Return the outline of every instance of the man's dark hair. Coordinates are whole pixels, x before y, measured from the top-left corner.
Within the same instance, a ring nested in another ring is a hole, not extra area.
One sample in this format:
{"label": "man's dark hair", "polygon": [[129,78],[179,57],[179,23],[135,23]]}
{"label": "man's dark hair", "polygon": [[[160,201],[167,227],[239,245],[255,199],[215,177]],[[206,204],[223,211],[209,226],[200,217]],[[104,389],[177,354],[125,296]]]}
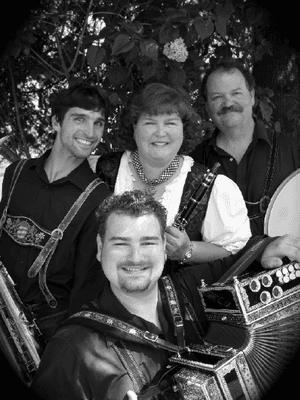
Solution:
{"label": "man's dark hair", "polygon": [[66,89],[61,90],[54,98],[51,105],[52,113],[51,117],[55,116],[57,121],[62,124],[65,115],[70,108],[77,107],[87,110],[95,111],[99,111],[103,110],[105,117],[107,107],[106,102],[101,95],[97,87],[86,83],[79,83],[73,85]]}
{"label": "man's dark hair", "polygon": [[136,218],[145,215],[153,215],[157,218],[161,228],[161,234],[164,235],[166,224],[167,211],[163,205],[150,196],[139,190],[134,190],[132,191],[127,191],[120,195],[112,195],[108,197],[101,203],[96,212],[99,225],[98,226],[98,232],[102,240],[104,240],[106,229],[106,224],[109,216],[113,213],[130,216]]}
{"label": "man's dark hair", "polygon": [[231,58],[220,58],[215,60],[211,62],[210,66],[204,75],[201,85],[201,89],[204,99],[207,100],[207,81],[209,77],[213,72],[218,71],[223,71],[227,72],[237,68],[241,72],[245,79],[247,87],[249,91],[253,90],[255,87],[255,82],[254,78],[251,73],[251,72],[245,65],[241,59],[235,58]]}

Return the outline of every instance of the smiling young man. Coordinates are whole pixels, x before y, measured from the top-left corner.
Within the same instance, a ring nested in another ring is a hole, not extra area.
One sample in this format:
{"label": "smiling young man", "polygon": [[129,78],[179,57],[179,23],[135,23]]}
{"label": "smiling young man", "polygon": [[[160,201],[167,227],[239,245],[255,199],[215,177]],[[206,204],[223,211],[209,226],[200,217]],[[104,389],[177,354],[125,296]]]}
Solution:
{"label": "smiling young man", "polygon": [[190,154],[194,160],[211,168],[218,161],[221,165],[219,172],[225,175],[236,183],[241,191],[247,206],[251,229],[253,235],[260,235],[264,233],[264,217],[271,197],[282,182],[293,172],[300,167],[300,142],[298,138],[265,126],[264,122],[256,118],[253,111],[255,103],[255,81],[250,71],[246,68],[241,60],[234,58],[222,58],[215,61],[207,71],[202,82],[202,90],[206,103],[206,109],[209,116],[216,128],[211,137],[200,143]]}
{"label": "smiling young man", "polygon": [[[166,209],[152,197],[137,190],[109,197],[101,204],[97,213],[99,221],[98,248],[98,255],[106,279],[104,288],[99,288],[100,292],[93,301],[83,306],[81,310],[70,317],[55,334],[47,346],[32,385],[33,392],[45,400],[71,399],[76,400],[136,400],[134,393],[145,396],[140,398],[172,400],[181,398],[178,393],[173,391],[174,382],[161,378],[170,356],[192,343],[202,344],[207,327],[207,322],[198,291],[202,278],[210,278],[204,275],[207,270],[197,266],[184,268],[177,272],[161,278],[166,255],[165,246]],[[286,236],[274,240],[266,247],[261,258],[262,265],[266,268],[271,268],[282,264],[281,258],[285,255],[292,259],[300,259],[300,238]],[[234,255],[210,264],[212,275],[209,281],[217,280],[240,255]]]}
{"label": "smiling young man", "polygon": [[[52,126],[56,134],[53,146],[40,157],[27,160],[20,171],[19,175],[14,175],[20,165],[18,162],[11,164],[5,172],[3,184],[3,194],[0,207],[3,225],[0,246],[1,260],[15,283],[15,288],[23,303],[33,312],[45,340],[49,339],[59,324],[66,316],[71,300],[87,278],[87,270],[96,257],[96,240],[90,239],[96,237],[97,227],[95,209],[109,193],[107,186],[97,178],[90,168],[86,159],[96,148],[102,137],[105,126],[106,114],[106,105],[97,88],[84,83],[80,83],[63,90],[57,94],[52,103]],[[82,203],[71,210],[74,203],[83,196]],[[11,191],[11,183],[15,178],[15,185]],[[61,225],[62,221],[68,214],[68,219]]]}

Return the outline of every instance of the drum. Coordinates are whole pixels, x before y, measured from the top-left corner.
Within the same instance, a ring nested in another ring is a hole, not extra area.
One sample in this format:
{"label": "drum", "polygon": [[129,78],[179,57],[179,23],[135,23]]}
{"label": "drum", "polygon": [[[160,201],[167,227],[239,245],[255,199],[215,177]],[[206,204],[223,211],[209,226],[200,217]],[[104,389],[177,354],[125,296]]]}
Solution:
{"label": "drum", "polygon": [[292,234],[296,236],[300,236],[300,213],[299,209],[300,201],[300,169],[297,169],[282,182],[273,195],[267,209],[264,222],[264,233],[271,237],[284,235],[285,234]]}

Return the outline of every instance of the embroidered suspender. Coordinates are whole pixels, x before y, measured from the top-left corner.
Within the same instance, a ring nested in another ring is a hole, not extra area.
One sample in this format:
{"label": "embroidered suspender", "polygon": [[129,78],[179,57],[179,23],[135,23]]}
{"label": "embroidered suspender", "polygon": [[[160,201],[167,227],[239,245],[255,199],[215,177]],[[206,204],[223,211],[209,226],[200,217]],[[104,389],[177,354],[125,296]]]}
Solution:
{"label": "embroidered suspender", "polygon": [[11,198],[12,193],[14,189],[16,182],[18,179],[22,169],[27,160],[25,159],[21,159],[23,160],[20,160],[15,169],[13,175],[9,190],[7,203],[3,211],[0,221],[0,237],[2,233],[2,229],[7,216],[7,213],[9,205]]}
{"label": "embroidered suspender", "polygon": [[46,283],[46,274],[49,263],[57,247],[59,242],[63,237],[64,232],[78,212],[81,207],[90,194],[102,181],[98,178],[97,178],[89,184],[85,190],[78,198],[72,206],[57,228],[52,231],[51,236],[28,271],[28,277],[35,277],[39,272],[39,284],[40,288],[46,299],[51,308],[55,308],[57,305],[57,301],[50,292]]}
{"label": "embroidered suspender", "polygon": [[185,339],[183,319],[181,313],[179,305],[179,301],[172,281],[168,275],[161,277],[164,284],[166,291],[169,305],[173,319],[175,330],[175,334],[177,337],[178,346],[182,351],[185,347]]}
{"label": "embroidered suspender", "polygon": [[144,342],[156,348],[161,348],[168,351],[180,354],[180,350],[179,347],[165,340],[160,338],[157,334],[152,333],[148,331],[144,331],[116,318],[100,313],[96,311],[79,311],[68,318],[69,322],[74,318],[80,317],[90,319],[96,322],[104,324],[117,329],[122,332],[126,335],[132,336],[134,339],[138,339],[142,342]]}
{"label": "embroidered suspender", "polygon": [[139,393],[147,383],[145,378],[135,360],[130,350],[128,350],[123,340],[119,340],[117,343],[112,345],[112,346],[130,377],[133,383],[135,393]]}
{"label": "embroidered suspender", "polygon": [[[186,350],[184,338],[184,331],[183,318],[181,313],[178,299],[173,282],[169,276],[164,276],[162,279],[167,295],[168,302],[173,319],[178,345],[175,345],[162,339],[157,335],[148,331],[141,330],[132,325],[113,317],[94,311],[80,311],[70,316],[64,324],[65,325],[74,323],[73,318],[86,319],[94,321],[116,329],[125,335],[131,336],[134,340],[139,339],[141,343],[142,341],[156,348],[160,348],[175,353],[180,357],[181,351]],[[134,389],[138,394],[144,388],[147,382],[135,360],[131,351],[126,346],[125,342],[121,338],[112,346],[129,375],[134,385]]]}
{"label": "embroidered suspender", "polygon": [[[275,131],[273,132],[272,139],[272,144],[271,153],[268,162],[267,170],[266,172],[264,185],[263,192],[261,199],[257,202],[250,202],[245,200],[246,205],[248,210],[249,218],[254,219],[266,213],[270,200],[270,190],[272,182],[274,177],[276,161],[277,161],[278,147],[278,138]],[[259,205],[259,213],[254,213],[256,212],[251,213],[251,207],[255,206]]]}
{"label": "embroidered suspender", "polygon": [[[39,272],[39,286],[50,307],[54,308],[57,306],[57,302],[49,290],[46,281],[46,274],[49,263],[56,249],[59,242],[63,237],[64,232],[78,212],[85,201],[91,193],[99,184],[103,182],[100,178],[97,178],[91,182],[78,198],[72,206],[57,228],[52,231],[51,235],[27,273],[28,277],[35,277]],[[17,165],[15,169],[9,191],[8,200],[0,220],[0,235],[1,235],[3,226],[7,216],[7,213],[11,197],[17,180],[25,163],[28,160],[21,160]]]}

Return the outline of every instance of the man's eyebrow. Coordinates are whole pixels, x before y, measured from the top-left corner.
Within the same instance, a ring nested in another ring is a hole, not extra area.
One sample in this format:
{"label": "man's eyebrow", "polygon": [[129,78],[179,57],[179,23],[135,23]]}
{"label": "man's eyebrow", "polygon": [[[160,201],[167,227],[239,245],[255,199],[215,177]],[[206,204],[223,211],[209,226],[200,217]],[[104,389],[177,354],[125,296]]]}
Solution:
{"label": "man's eyebrow", "polygon": [[[71,114],[71,116],[76,117],[89,117],[89,115],[85,113],[75,112]],[[98,120],[105,121],[105,117],[101,116],[100,116],[95,120],[100,121]]]}
{"label": "man's eyebrow", "polygon": [[157,240],[161,239],[157,236],[144,236],[140,238],[142,239],[140,240]]}
{"label": "man's eyebrow", "polygon": [[113,237],[109,238],[109,241],[121,241],[119,240],[125,241],[129,241],[131,240],[127,237],[119,236],[111,236]]}
{"label": "man's eyebrow", "polygon": [[[129,242],[131,239],[129,237],[117,236],[113,236],[108,240],[111,241],[124,241]],[[157,240],[161,239],[157,236],[142,236],[140,239],[140,241],[151,240]]]}

